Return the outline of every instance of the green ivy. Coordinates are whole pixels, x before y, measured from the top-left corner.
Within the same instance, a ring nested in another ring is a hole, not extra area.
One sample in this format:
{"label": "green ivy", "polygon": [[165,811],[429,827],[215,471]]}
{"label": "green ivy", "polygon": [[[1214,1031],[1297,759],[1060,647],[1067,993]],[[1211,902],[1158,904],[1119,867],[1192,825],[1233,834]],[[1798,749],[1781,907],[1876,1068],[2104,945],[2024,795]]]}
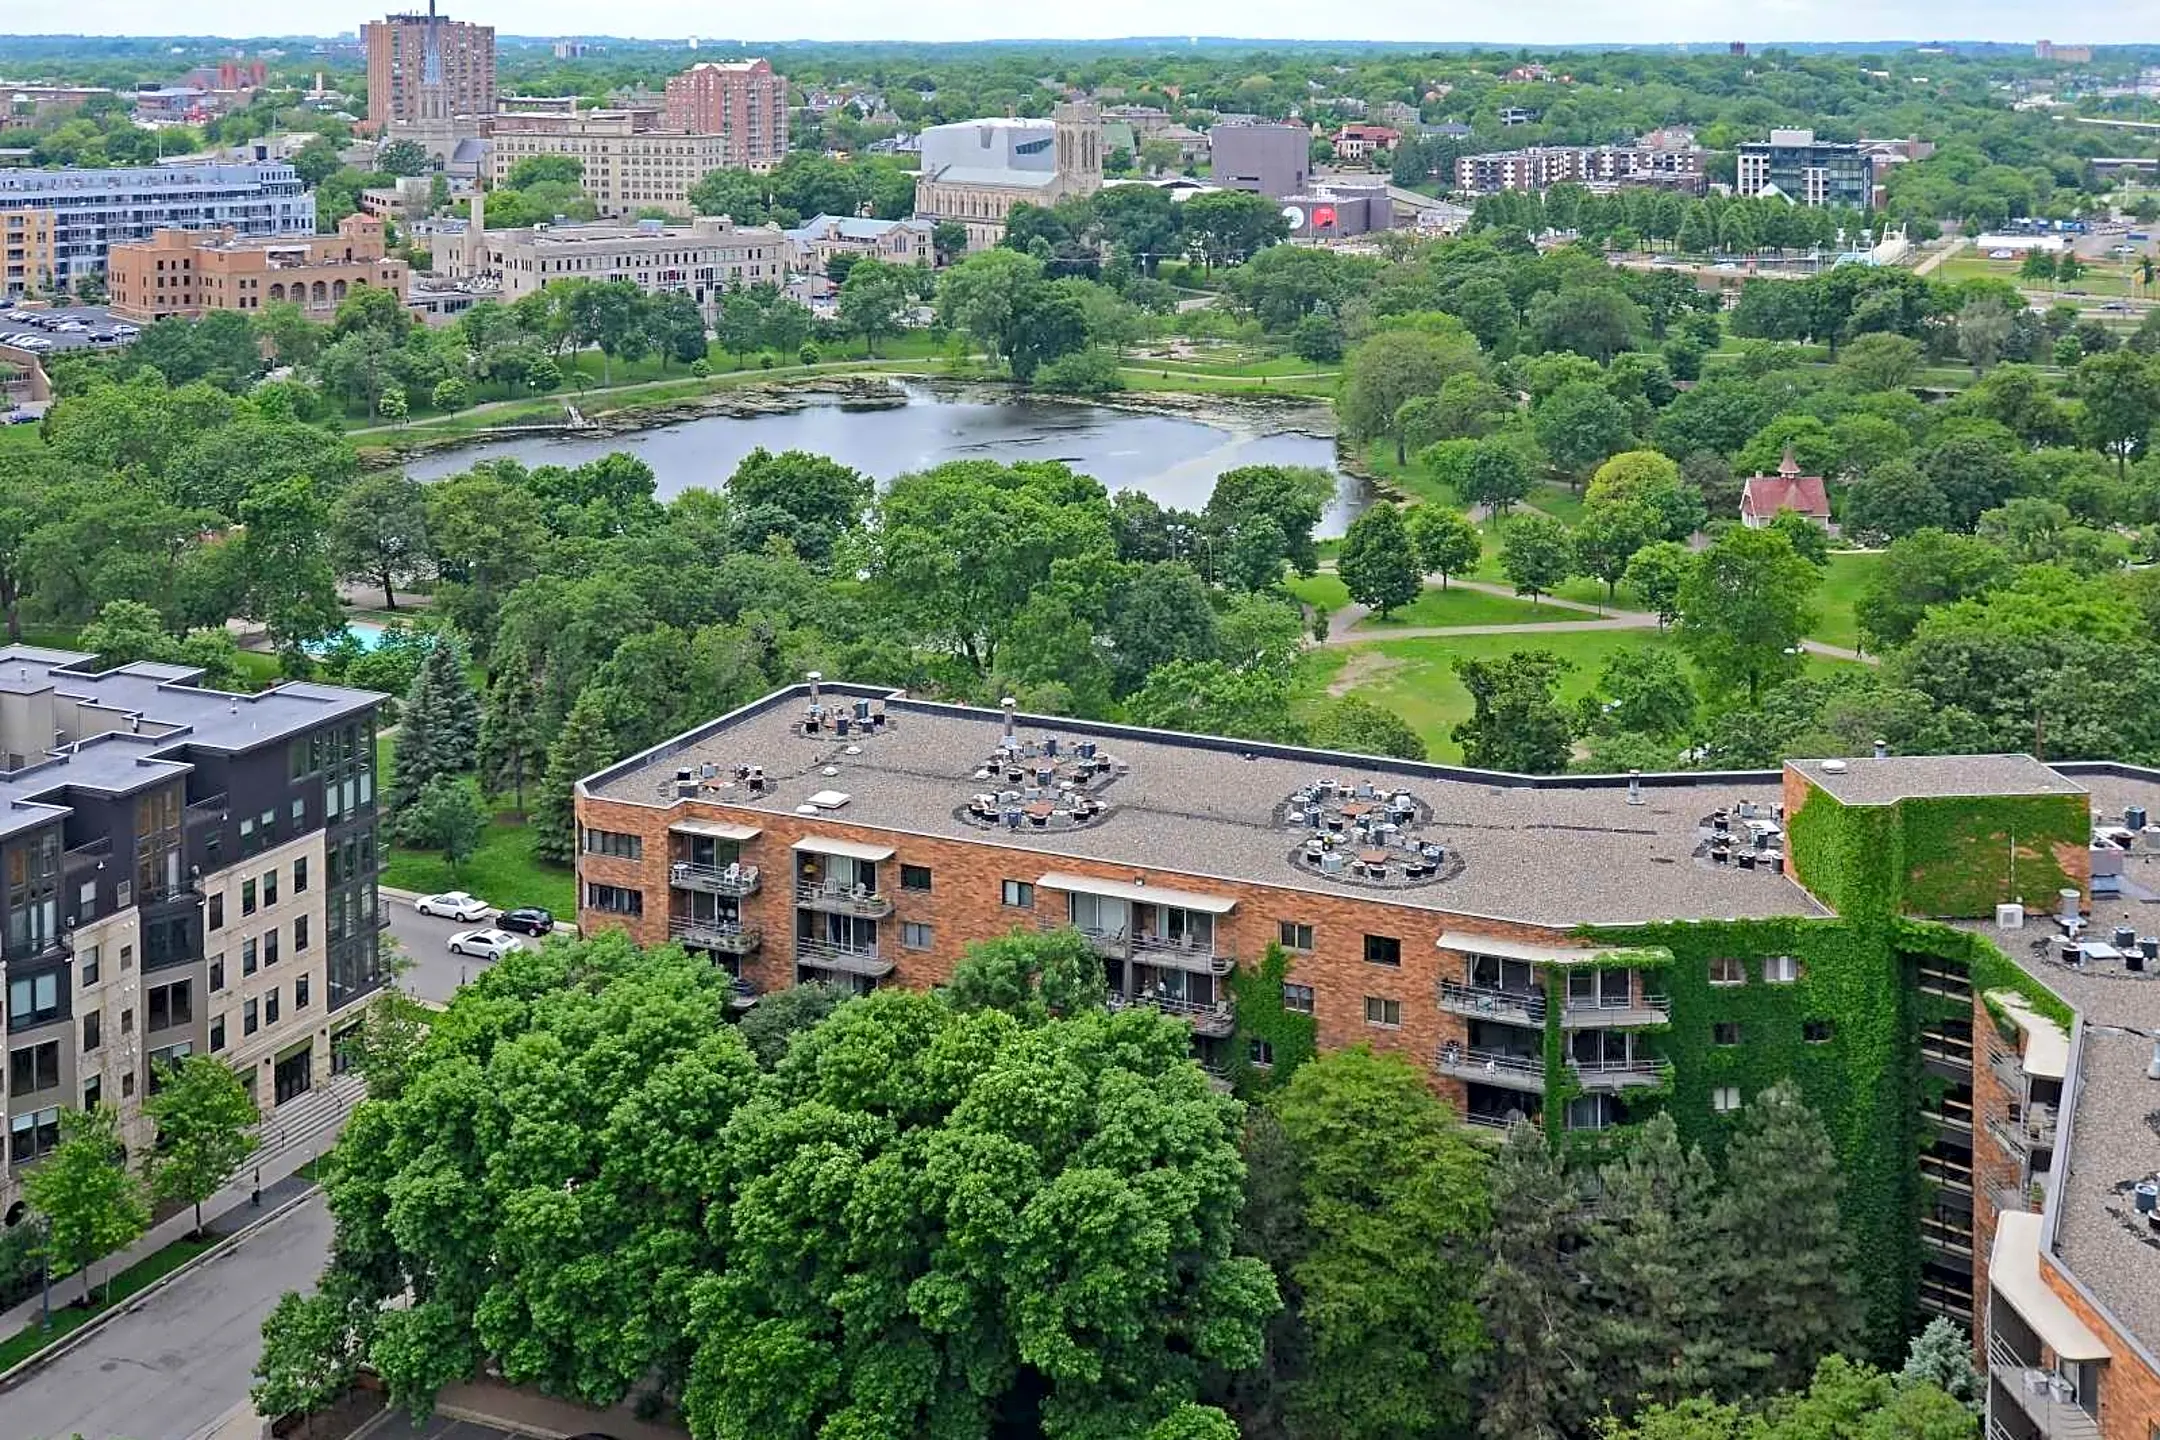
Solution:
{"label": "green ivy", "polygon": [[2060,888],[2081,888],[2065,861],[2086,854],[2090,836],[2089,797],[2082,793],[2022,796],[1909,799],[1899,804],[1903,857],[1902,911],[1917,915],[1963,918],[1991,916],[1997,902],[2020,899],[2041,911],[2051,907]]}
{"label": "green ivy", "polygon": [[1900,906],[1898,878],[1903,872],[1900,825],[1896,806],[1848,806],[1815,788],[1801,807],[1787,818],[1786,841],[1790,868],[1816,896],[1847,920],[1894,915]]}
{"label": "green ivy", "polygon": [[2058,1023],[2067,1033],[2073,1026],[2074,1012],[2071,1006],[1997,947],[1987,937],[1937,922],[1902,919],[1893,922],[1893,937],[1900,951],[1918,956],[1928,956],[1962,966],[1975,994],[2008,989],[2022,996],[2036,1012]]}
{"label": "green ivy", "polygon": [[[1280,943],[1269,943],[1256,968],[1238,967],[1229,978],[1237,1024],[1228,1068],[1237,1094],[1247,1096],[1286,1083],[1298,1067],[1313,1057],[1316,1049],[1316,1023],[1312,1015],[1290,1010],[1284,1005],[1283,988],[1290,960]],[[1267,1041],[1273,1053],[1273,1067],[1265,1069],[1251,1065],[1251,1041]]]}

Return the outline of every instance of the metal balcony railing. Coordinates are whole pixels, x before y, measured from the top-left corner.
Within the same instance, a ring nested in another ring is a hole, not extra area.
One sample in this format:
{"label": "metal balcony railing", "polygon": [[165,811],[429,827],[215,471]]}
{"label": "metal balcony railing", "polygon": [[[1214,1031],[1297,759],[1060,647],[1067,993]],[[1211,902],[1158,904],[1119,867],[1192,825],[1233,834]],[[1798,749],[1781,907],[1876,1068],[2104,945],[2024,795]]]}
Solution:
{"label": "metal balcony railing", "polygon": [[1542,1094],[1546,1085],[1545,1066],[1540,1058],[1487,1049],[1460,1046],[1448,1041],[1435,1052],[1435,1068],[1442,1073],[1467,1080]]}
{"label": "metal balcony railing", "polygon": [[744,898],[756,893],[761,885],[761,872],[757,866],[731,865],[723,867],[702,865],[686,862],[671,862],[669,872],[669,882],[673,887],[738,898]]}
{"label": "metal balcony railing", "polygon": [[2000,1084],[2013,1096],[2022,1098],[2026,1092],[2027,1082],[2019,1057],[1998,1047],[1990,1046],[1988,1053],[1988,1065]]}
{"label": "metal balcony railing", "polygon": [[881,893],[858,888],[850,889],[836,886],[798,882],[795,891],[795,899],[798,906],[824,912],[876,919],[889,916],[893,909],[892,901]]}
{"label": "metal balcony railing", "polygon": [[1665,1078],[1665,1063],[1655,1059],[1636,1059],[1612,1061],[1584,1061],[1571,1058],[1568,1063],[1585,1089],[1590,1091],[1613,1090],[1657,1085]]}
{"label": "metal balcony railing", "polygon": [[878,980],[891,973],[896,963],[892,959],[882,956],[876,947],[849,947],[821,939],[797,937],[795,941],[795,958],[799,964]]}
{"label": "metal balcony railing", "polygon": [[1531,1026],[1542,1026],[1547,1012],[1548,998],[1540,991],[1522,992],[1446,979],[1439,981],[1439,1003],[1441,1008],[1470,1017]]}
{"label": "metal balcony railing", "polygon": [[1106,999],[1110,1008],[1146,1007],[1185,1019],[1192,1024],[1198,1033],[1213,1037],[1230,1035],[1235,1027],[1235,1013],[1228,1001],[1205,1003],[1149,992],[1141,992],[1129,995],[1114,992]]}
{"label": "metal balcony railing", "polygon": [[1965,1194],[1972,1192],[1972,1168],[1968,1165],[1931,1154],[1924,1154],[1919,1158],[1918,1167],[1921,1175],[1946,1189]]}
{"label": "metal balcony railing", "polygon": [[1671,1002],[1666,996],[1644,995],[1626,999],[1598,997],[1568,998],[1562,1004],[1562,1026],[1581,1028],[1601,1026],[1613,1028],[1669,1024],[1671,1013]]}
{"label": "metal balcony railing", "polygon": [[1146,956],[1146,963],[1167,965],[1177,968],[1221,976],[1229,974],[1235,967],[1235,957],[1215,951],[1212,942],[1199,942],[1190,937],[1173,937],[1137,931],[1131,935],[1130,945],[1135,960]]}
{"label": "metal balcony railing", "polygon": [[670,917],[669,935],[687,944],[732,954],[745,954],[760,947],[762,939],[761,930],[753,926],[745,926],[738,921],[684,917]]}
{"label": "metal balcony railing", "polygon": [[2096,1417],[2080,1406],[2075,1388],[2068,1378],[2053,1370],[2030,1364],[2014,1353],[1998,1334],[1989,1334],[1988,1357],[1991,1372],[2047,1440],[2099,1440],[2101,1433]]}

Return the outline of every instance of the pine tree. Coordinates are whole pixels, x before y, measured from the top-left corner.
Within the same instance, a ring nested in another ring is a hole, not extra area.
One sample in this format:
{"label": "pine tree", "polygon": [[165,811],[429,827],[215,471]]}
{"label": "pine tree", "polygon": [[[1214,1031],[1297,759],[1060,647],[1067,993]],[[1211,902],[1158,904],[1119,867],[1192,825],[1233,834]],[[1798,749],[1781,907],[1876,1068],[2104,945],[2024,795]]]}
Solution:
{"label": "pine tree", "polygon": [[1820,1358],[1856,1345],[1862,1318],[1851,1275],[1852,1254],[1838,1206],[1842,1185],[1837,1156],[1819,1119],[1788,1080],[1763,1091],[1748,1104],[1726,1154],[1726,1186],[1716,1208],[1718,1287],[1725,1300],[1724,1332],[1732,1349],[1733,1385],[1746,1394],[1805,1388]]}
{"label": "pine tree", "polygon": [[1981,1409],[1981,1383],[1972,1359],[1972,1341],[1965,1329],[1947,1317],[1937,1316],[1912,1340],[1900,1379],[1903,1384],[1932,1384],[1976,1413]]}
{"label": "pine tree", "polygon": [[1600,1170],[1604,1194],[1591,1230],[1592,1242],[1585,1253],[1599,1315],[1593,1326],[1601,1375],[1599,1389],[1623,1414],[1632,1410],[1637,1399],[1668,1404],[1710,1388],[1719,1371],[1721,1313],[1713,1251],[1714,1174],[1700,1150],[1683,1147],[1671,1116],[1661,1113],[1646,1122],[1632,1149]]}
{"label": "pine tree", "polygon": [[411,804],[434,778],[471,771],[477,759],[480,719],[478,700],[465,669],[461,647],[447,637],[438,637],[424,658],[402,706],[395,748],[389,803],[393,814]]}
{"label": "pine tree", "polygon": [[1578,1432],[1592,1405],[1595,1357],[1578,1251],[1586,1220],[1579,1193],[1555,1160],[1540,1128],[1531,1122],[1512,1125],[1492,1174],[1493,1225],[1489,1235],[1490,1255],[1479,1287],[1478,1306],[1491,1345],[1481,1360],[1479,1433],[1489,1440],[1557,1440]]}
{"label": "pine tree", "polygon": [[536,854],[543,860],[569,865],[575,851],[574,789],[579,780],[605,766],[615,758],[614,741],[607,722],[601,690],[590,686],[580,693],[548,754],[544,780],[535,802],[531,821],[536,835]]}
{"label": "pine tree", "polygon": [[484,782],[491,792],[511,791],[515,811],[523,812],[526,784],[536,778],[546,758],[539,713],[539,697],[529,669],[514,664],[496,679],[488,691],[479,737],[479,766]]}

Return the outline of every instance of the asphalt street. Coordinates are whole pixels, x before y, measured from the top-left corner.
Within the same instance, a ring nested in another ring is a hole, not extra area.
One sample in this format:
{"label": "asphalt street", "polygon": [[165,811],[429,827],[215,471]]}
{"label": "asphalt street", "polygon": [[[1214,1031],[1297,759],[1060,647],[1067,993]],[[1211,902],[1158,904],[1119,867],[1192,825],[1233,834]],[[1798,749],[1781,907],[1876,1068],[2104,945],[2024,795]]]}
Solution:
{"label": "asphalt street", "polygon": [[[486,969],[490,961],[448,954],[447,945],[452,934],[486,926],[487,922],[461,922],[417,914],[410,901],[384,895],[382,905],[388,917],[390,933],[413,964],[400,980],[401,987],[422,1000],[445,1005],[459,985]],[[521,935],[520,943],[530,946],[537,942]]]}
{"label": "asphalt street", "polygon": [[0,1397],[0,1433],[12,1440],[56,1440],[80,1433],[84,1440],[181,1440],[219,1419],[246,1392],[260,1348],[260,1324],[284,1290],[309,1287],[326,1262],[333,1225],[319,1193],[255,1232],[217,1258],[182,1275],[131,1312],[111,1321],[87,1341]]}

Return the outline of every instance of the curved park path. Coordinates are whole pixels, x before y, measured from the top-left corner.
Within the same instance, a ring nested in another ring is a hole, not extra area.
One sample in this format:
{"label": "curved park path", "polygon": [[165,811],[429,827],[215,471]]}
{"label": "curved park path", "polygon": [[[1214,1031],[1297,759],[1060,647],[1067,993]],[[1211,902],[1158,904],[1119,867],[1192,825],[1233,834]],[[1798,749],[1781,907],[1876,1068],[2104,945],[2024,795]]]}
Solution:
{"label": "curved park path", "polygon": [[[1586,632],[1659,628],[1657,618],[1651,613],[1612,609],[1599,611],[1596,607],[1548,595],[1539,601],[1539,606],[1589,617],[1513,624],[1478,624],[1455,626],[1397,626],[1363,629],[1356,628],[1371,614],[1369,607],[1353,602],[1330,612],[1326,646],[1347,646],[1383,640],[1467,636]],[[1874,664],[1877,658],[1852,649],[1804,639],[1801,646],[1808,652],[1828,658]],[[1516,599],[1512,586],[1453,578],[1448,587]]]}

